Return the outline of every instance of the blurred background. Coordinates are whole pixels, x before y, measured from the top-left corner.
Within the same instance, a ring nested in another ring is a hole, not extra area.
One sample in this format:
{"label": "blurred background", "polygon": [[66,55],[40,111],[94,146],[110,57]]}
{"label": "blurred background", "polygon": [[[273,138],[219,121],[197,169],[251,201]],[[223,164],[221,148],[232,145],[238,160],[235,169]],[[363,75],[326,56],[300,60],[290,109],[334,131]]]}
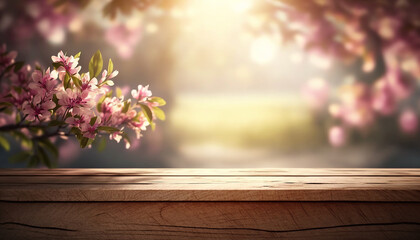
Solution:
{"label": "blurred background", "polygon": [[[167,114],[167,121],[158,123],[155,131],[148,130],[142,139],[127,150],[122,145],[111,141],[105,150],[81,149],[75,139],[58,142],[60,153],[58,167],[258,167],[420,167],[420,135],[418,124],[420,97],[418,85],[420,74],[420,2],[407,0],[372,1],[344,0],[290,0],[267,1],[239,0],[123,0],[115,1],[87,0],[71,1],[49,0],[25,0],[9,1],[1,0],[0,5],[0,39],[9,49],[18,51],[18,59],[31,64],[51,65],[51,56],[62,50],[70,55],[82,52],[80,64],[87,67],[90,57],[99,49],[105,59],[112,58],[115,69],[120,71],[114,83],[127,91],[140,84],[149,85],[154,95],[163,97],[169,103],[163,108]],[[25,167],[8,161],[7,157],[20,150],[17,143],[9,153],[0,148],[0,167]]]}

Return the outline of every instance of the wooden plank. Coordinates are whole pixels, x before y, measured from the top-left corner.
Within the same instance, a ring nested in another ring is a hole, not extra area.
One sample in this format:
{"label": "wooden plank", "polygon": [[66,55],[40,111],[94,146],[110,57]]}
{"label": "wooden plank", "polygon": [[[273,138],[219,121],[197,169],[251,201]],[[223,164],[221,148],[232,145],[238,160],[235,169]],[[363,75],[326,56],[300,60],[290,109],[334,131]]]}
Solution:
{"label": "wooden plank", "polygon": [[315,202],[161,202],[112,202],[108,203],[100,202],[89,203],[83,202],[76,203],[72,202],[54,203],[43,202],[33,203],[0,202],[0,238],[9,239],[148,239],[273,239],[418,239],[420,230],[420,203]]}
{"label": "wooden plank", "polygon": [[0,188],[0,201],[370,201],[413,202],[420,202],[420,191],[416,190],[388,190],[378,189],[374,190],[354,189],[348,190],[326,189],[310,189],[302,190],[296,189],[272,190],[268,189],[230,190],[213,190],[191,189],[159,189],[148,189],[144,190],[132,189],[111,189],[108,187],[99,187],[88,189],[81,189],[75,185],[71,187],[48,189],[30,187],[26,188],[13,189],[11,188]]}
{"label": "wooden plank", "polygon": [[420,169],[406,169],[402,168],[394,169],[374,169],[324,168],[320,169],[314,168],[287,168],[275,169],[271,168],[249,169],[244,168],[234,169],[176,169],[161,168],[157,169],[0,169],[0,176],[44,176],[48,175],[69,176],[101,175],[122,176],[169,176],[210,176],[217,177],[225,175],[226,176],[289,176],[365,176],[370,177],[383,176],[387,176],[391,175],[396,176],[420,176]]}
{"label": "wooden plank", "polygon": [[420,235],[420,173],[418,169],[267,169],[258,170],[246,169],[162,169],[92,169],[44,170],[35,169],[31,170],[0,170],[0,239],[216,239],[417,239]]}
{"label": "wooden plank", "polygon": [[[122,170],[123,175],[107,175],[108,173],[117,174],[119,170],[111,168],[107,174],[103,174],[101,169],[86,170],[74,169],[70,171],[57,169],[54,174],[50,174],[49,170],[11,170],[10,173],[19,173],[15,175],[5,174],[0,177],[0,200],[7,201],[401,201],[420,202],[420,177],[416,175],[417,169],[413,170],[387,169],[387,175],[374,175],[375,171],[345,169],[327,169],[323,176],[321,169],[305,174],[304,170],[282,169],[264,169],[271,174],[240,175],[230,174],[225,168],[222,175],[206,175],[213,171],[209,168],[200,175],[197,169],[178,169],[179,175],[174,175],[176,170],[172,169],[170,174],[157,174],[159,169],[149,169],[152,174],[134,175],[125,175],[125,172],[140,174],[143,170]],[[236,174],[241,170],[231,170]],[[371,174],[363,176],[360,172]],[[339,172],[346,172],[342,175],[337,175]],[[289,175],[278,175],[283,172]],[[400,176],[395,173],[405,174]],[[315,171],[318,175],[313,175]],[[61,170],[62,174],[58,175]],[[99,174],[91,174],[95,172]]]}
{"label": "wooden plank", "polygon": [[74,184],[87,185],[91,184],[116,185],[146,185],[155,187],[166,186],[170,187],[184,184],[193,185],[199,185],[204,188],[208,185],[222,185],[221,188],[225,187],[239,189],[257,188],[268,184],[270,188],[278,188],[307,185],[318,185],[323,184],[328,185],[333,184],[339,187],[347,187],[350,185],[354,187],[365,188],[369,188],[373,186],[381,187],[385,184],[389,187],[404,185],[411,189],[416,186],[420,186],[420,177],[401,177],[395,176],[368,178],[370,177],[350,177],[346,176],[334,177],[326,177],[322,176],[312,177],[296,177],[292,176],[274,177],[252,177],[234,176],[206,177],[192,176],[188,177],[160,176],[66,176],[19,176],[17,177],[11,176],[0,177],[0,186],[13,184],[18,185],[55,184],[53,185]]}

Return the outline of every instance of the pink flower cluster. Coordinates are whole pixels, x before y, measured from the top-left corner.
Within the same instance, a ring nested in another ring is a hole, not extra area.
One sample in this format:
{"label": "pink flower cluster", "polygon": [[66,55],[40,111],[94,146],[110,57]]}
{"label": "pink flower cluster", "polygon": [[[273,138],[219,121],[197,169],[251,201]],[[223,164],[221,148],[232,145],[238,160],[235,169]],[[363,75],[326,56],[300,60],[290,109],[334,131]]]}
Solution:
{"label": "pink flower cluster", "polygon": [[[24,124],[42,129],[43,133],[53,136],[48,129],[54,129],[57,135],[75,135],[83,147],[90,146],[97,135],[109,135],[109,138],[119,142],[123,138],[126,143],[126,148],[130,147],[130,140],[125,130],[131,129],[139,139],[142,132],[150,125],[154,126],[153,119],[163,117],[155,112],[164,113],[158,108],[166,103],[160,97],[152,97],[152,92],[145,86],[140,85],[132,93],[133,99],[126,99],[118,88],[115,97],[109,87],[114,85],[113,79],[118,75],[118,71],[113,70],[113,62],[109,60],[108,70],[102,70],[103,61],[99,51],[93,56],[89,65],[89,72],[81,73],[82,67],[78,65],[80,54],[73,56],[68,56],[61,51],[58,55],[51,57],[54,69],[49,68],[44,71],[38,69],[32,72],[29,66],[18,69],[9,67],[15,65],[16,52],[7,53],[4,46],[0,54],[0,70],[10,69],[6,72],[9,82],[3,81],[0,96],[0,105],[10,106],[14,115],[20,116],[20,120],[14,123],[9,121],[3,124]],[[95,78],[100,75],[100,79]]]}
{"label": "pink flower cluster", "polygon": [[404,79],[403,75],[392,72],[394,74],[388,74],[376,82],[372,86],[359,82],[343,85],[339,94],[339,103],[334,103],[329,105],[329,112],[332,117],[340,121],[342,125],[333,126],[330,130],[329,136],[330,142],[333,146],[340,146],[345,144],[346,135],[348,130],[352,128],[361,129],[365,129],[371,127],[374,123],[375,125],[377,118],[391,116],[396,114],[399,115],[398,122],[401,131],[406,134],[413,134],[417,132],[418,128],[418,117],[413,107],[402,106],[409,101],[414,91],[415,84],[408,79]]}
{"label": "pink flower cluster", "polygon": [[267,3],[262,3],[261,10],[255,12],[271,19],[253,27],[256,31],[271,31],[273,22],[277,22],[284,41],[293,41],[304,50],[310,54],[315,65],[324,68],[331,67],[333,63],[348,75],[352,75],[353,81],[342,84],[338,89],[338,93],[329,97],[328,86],[319,81],[309,81],[302,91],[313,109],[319,110],[324,109],[329,99],[335,102],[327,106],[334,123],[329,132],[330,143],[334,146],[341,146],[345,144],[350,130],[368,132],[368,128],[376,124],[380,124],[381,120],[394,117],[395,128],[406,134],[412,135],[418,131],[418,92],[416,79],[420,79],[420,26],[416,23],[420,21],[418,13],[420,6],[416,1],[404,1],[382,2],[342,0],[338,1],[310,1],[298,0],[282,3],[273,2]]}

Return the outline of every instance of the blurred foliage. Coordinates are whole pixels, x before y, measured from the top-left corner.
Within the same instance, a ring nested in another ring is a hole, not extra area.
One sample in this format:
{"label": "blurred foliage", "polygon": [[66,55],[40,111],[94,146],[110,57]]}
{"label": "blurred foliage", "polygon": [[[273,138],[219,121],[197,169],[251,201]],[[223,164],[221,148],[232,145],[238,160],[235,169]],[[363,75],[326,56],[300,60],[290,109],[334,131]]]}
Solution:
{"label": "blurred foliage", "polygon": [[304,149],[312,149],[326,144],[325,128],[313,116],[305,106],[305,103],[295,96],[274,97],[254,96],[229,97],[219,100],[214,96],[184,96],[178,98],[169,123],[177,140],[178,144],[196,144],[214,142],[223,145],[247,148],[256,148],[275,149],[281,151],[296,151]]}

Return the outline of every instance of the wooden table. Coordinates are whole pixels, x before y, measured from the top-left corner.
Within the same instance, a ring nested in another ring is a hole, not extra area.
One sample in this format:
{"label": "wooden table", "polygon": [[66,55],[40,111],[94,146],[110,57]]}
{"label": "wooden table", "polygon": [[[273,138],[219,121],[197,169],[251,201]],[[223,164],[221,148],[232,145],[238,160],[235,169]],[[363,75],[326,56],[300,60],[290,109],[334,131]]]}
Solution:
{"label": "wooden table", "polygon": [[414,169],[60,169],[46,170],[2,169],[0,173],[0,239],[277,239],[420,239],[420,169]]}

